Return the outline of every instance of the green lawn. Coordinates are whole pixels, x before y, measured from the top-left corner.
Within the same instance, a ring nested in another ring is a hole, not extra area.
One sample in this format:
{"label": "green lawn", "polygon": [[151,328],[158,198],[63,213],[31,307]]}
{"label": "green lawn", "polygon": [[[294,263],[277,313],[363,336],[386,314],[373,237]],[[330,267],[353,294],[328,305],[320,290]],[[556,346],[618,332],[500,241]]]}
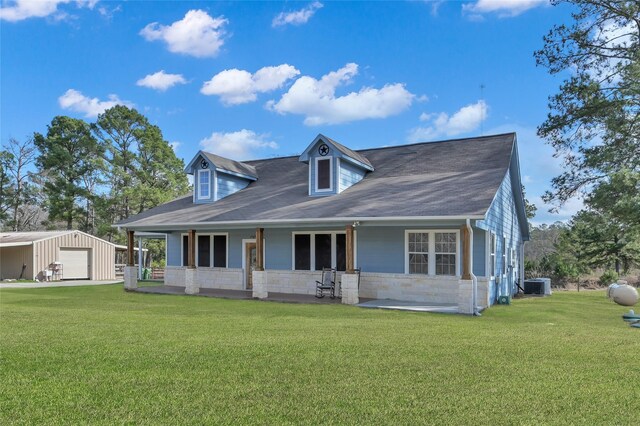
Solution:
{"label": "green lawn", "polygon": [[24,423],[109,424],[305,423],[466,424],[640,424],[640,329],[632,329],[620,319],[626,309],[606,300],[603,292],[558,293],[549,298],[517,300],[510,306],[495,306],[479,318],[451,315],[397,312],[341,306],[289,304],[125,293],[120,285],[20,290],[0,289],[0,424]]}

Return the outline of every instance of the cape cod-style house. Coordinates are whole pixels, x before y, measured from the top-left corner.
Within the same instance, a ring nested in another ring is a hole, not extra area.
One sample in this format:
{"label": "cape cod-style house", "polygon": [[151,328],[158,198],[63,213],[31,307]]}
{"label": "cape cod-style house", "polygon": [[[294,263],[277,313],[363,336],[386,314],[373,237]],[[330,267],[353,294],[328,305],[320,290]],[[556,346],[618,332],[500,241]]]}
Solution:
{"label": "cape cod-style house", "polygon": [[[516,134],[511,133],[489,136],[361,150],[355,151],[323,135],[318,135],[299,156],[241,162],[200,151],[187,166],[185,172],[194,176],[194,193],[143,212],[117,224],[128,231],[131,263],[134,232],[154,232],[167,234],[166,285],[184,286],[187,293],[197,293],[199,288],[252,289],[254,298],[266,298],[269,292],[314,294],[321,270],[326,267],[336,268],[341,278],[343,303],[357,303],[358,297],[453,304],[463,313],[472,313],[475,306],[485,308],[496,302],[499,296],[512,296],[523,277],[523,245],[529,236],[520,176]],[[128,269],[124,286],[135,287],[135,269]],[[354,271],[357,267],[361,270],[359,283]]]}

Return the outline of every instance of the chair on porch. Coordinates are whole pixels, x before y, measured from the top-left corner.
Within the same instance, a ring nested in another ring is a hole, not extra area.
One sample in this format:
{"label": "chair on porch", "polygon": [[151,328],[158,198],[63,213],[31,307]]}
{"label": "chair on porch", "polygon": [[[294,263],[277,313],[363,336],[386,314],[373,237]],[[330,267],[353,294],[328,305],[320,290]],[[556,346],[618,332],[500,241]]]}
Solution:
{"label": "chair on porch", "polygon": [[316,281],[316,298],[324,298],[324,291],[329,291],[331,299],[335,298],[335,279],[336,273],[335,269],[329,268],[323,268],[321,281]]}
{"label": "chair on porch", "polygon": [[[353,273],[357,275],[357,281],[358,291],[360,287],[360,280],[361,268],[355,268],[353,271]],[[342,298],[342,279],[339,284],[338,297],[341,298]]]}

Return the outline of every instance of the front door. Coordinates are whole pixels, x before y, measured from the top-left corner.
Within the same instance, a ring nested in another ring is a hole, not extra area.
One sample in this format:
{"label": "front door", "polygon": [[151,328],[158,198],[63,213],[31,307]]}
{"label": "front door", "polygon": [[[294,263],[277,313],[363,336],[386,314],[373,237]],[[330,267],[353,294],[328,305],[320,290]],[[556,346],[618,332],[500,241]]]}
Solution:
{"label": "front door", "polygon": [[245,260],[246,282],[246,289],[251,290],[253,286],[252,283],[252,273],[256,267],[256,255],[257,251],[255,242],[247,242],[245,245]]}

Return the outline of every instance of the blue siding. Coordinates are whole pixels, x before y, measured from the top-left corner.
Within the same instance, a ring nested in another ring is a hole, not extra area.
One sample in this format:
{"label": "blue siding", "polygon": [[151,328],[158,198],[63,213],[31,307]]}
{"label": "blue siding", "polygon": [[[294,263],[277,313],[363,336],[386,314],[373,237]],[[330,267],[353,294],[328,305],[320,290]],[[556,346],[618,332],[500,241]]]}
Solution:
{"label": "blue siding", "polygon": [[217,190],[216,199],[221,199],[238,191],[245,188],[250,182],[249,180],[238,177],[221,172],[217,172]]}
{"label": "blue siding", "polygon": [[[211,203],[243,189],[250,184],[250,180],[228,174],[217,170],[215,165],[211,163],[200,155],[194,163],[194,167],[191,171],[194,177],[194,201],[196,204]],[[210,177],[211,181],[211,198],[199,200],[197,196],[199,189],[198,172],[201,168],[200,163],[203,159],[209,163],[209,169],[211,173]]]}
{"label": "blue siding", "polygon": [[310,174],[310,194],[313,196],[323,196],[336,194],[337,184],[337,164],[336,157],[332,155],[336,153],[332,149],[330,153],[326,158],[330,157],[332,165],[332,177],[331,175],[333,191],[325,191],[317,192],[315,191],[316,175],[316,162],[315,158],[321,157],[318,155],[311,157],[310,162],[311,173]]}
{"label": "blue siding", "polygon": [[473,273],[477,276],[485,276],[486,262],[485,253],[486,245],[485,247],[486,242],[485,238],[487,234],[482,230],[473,226]]}
{"label": "blue siding", "polygon": [[265,232],[265,268],[275,270],[288,270],[292,268],[292,229],[267,229]]}
{"label": "blue siding", "polygon": [[[329,153],[324,157],[319,155],[317,149],[324,141],[318,141],[311,150],[309,158],[310,176],[309,188],[311,196],[324,196],[337,194],[358,182],[364,177],[367,171],[347,161],[342,153],[330,147]],[[328,158],[329,156],[332,160],[332,174],[333,191],[315,192],[316,172],[316,158]],[[338,168],[338,157],[341,160]]]}
{"label": "blue siding", "polygon": [[365,170],[349,163],[343,159],[340,161],[339,180],[339,192],[341,192],[362,180],[365,174]]}
{"label": "blue siding", "polygon": [[181,232],[172,232],[167,234],[167,238],[166,242],[167,246],[167,266],[182,266],[181,257]]}
{"label": "blue siding", "polygon": [[404,245],[405,237],[405,227],[381,227],[375,228],[361,227],[357,229],[357,266],[367,272],[394,273],[405,273],[405,249]]}
{"label": "blue siding", "polygon": [[[358,227],[356,231],[356,255],[357,265],[367,272],[396,273],[404,273],[405,263],[405,229],[449,229],[460,230],[461,223],[434,223],[427,225],[369,227],[365,226]],[[292,269],[292,232],[315,231],[340,232],[344,231],[344,227],[319,228],[301,227],[299,228],[278,228],[265,230],[265,268],[273,270],[287,270]],[[223,232],[228,234],[228,268],[242,268],[242,258],[243,252],[242,239],[255,239],[255,229],[211,229],[198,231],[204,233],[218,233]],[[187,230],[169,233],[167,237],[168,266],[181,266],[181,235]]]}
{"label": "blue siding", "polygon": [[[520,249],[522,242],[521,228],[518,218],[512,188],[510,171],[505,177],[487,214],[485,220],[477,224],[484,229],[495,233],[497,238],[496,259],[496,275],[502,282],[497,286],[495,280],[490,281],[490,299],[493,304],[499,295],[513,294],[517,291],[516,280],[520,273]],[[509,268],[510,262],[509,248],[515,248],[516,265],[514,269]],[[506,250],[507,256],[507,268],[503,267],[502,257]],[[506,245],[503,239],[506,238]]]}

